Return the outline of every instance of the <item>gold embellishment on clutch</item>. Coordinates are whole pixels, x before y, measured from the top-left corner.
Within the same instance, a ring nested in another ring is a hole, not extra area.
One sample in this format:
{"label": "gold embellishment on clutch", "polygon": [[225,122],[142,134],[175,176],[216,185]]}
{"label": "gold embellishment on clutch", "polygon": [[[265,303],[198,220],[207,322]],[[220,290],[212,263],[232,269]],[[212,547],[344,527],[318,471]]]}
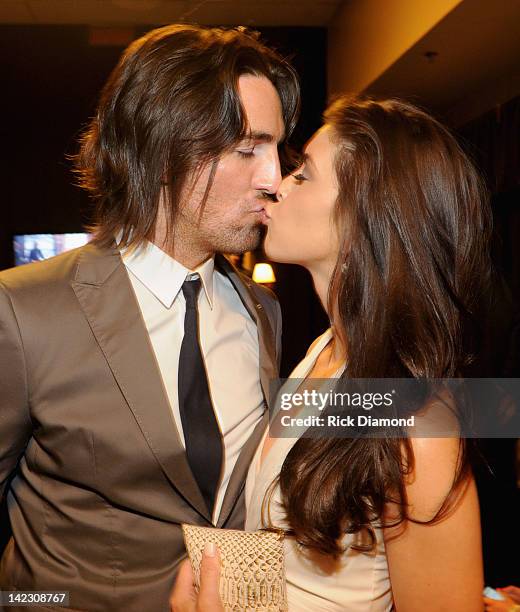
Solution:
{"label": "gold embellishment on clutch", "polygon": [[193,570],[197,587],[200,585],[200,565],[205,542],[213,542],[219,547],[221,561],[220,595],[226,612],[287,612],[287,605],[283,543],[284,531],[275,529],[268,529],[252,532],[204,527],[183,524],[182,528],[186,546]]}

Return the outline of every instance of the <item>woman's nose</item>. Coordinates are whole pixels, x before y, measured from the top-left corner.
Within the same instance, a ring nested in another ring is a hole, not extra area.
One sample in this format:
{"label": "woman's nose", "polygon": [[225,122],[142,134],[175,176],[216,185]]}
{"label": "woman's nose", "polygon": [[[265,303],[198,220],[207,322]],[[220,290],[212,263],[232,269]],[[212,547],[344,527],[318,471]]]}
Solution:
{"label": "woman's nose", "polygon": [[287,175],[282,181],[276,193],[277,201],[280,201],[284,199],[287,195],[289,191],[289,188],[291,175]]}

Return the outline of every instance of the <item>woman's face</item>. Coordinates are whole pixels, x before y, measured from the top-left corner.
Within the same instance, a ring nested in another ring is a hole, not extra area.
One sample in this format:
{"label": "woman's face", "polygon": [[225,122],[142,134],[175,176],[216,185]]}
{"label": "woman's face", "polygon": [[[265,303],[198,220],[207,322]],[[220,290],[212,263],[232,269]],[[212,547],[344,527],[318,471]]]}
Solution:
{"label": "woman's face", "polygon": [[283,180],[278,194],[279,202],[265,205],[267,232],[264,248],[269,259],[283,263],[299,264],[311,269],[335,264],[338,250],[338,239],[333,227],[332,214],[338,192],[334,167],[334,157],[336,146],[331,140],[331,128],[325,125],[310,139],[305,148],[302,165],[293,173]]}

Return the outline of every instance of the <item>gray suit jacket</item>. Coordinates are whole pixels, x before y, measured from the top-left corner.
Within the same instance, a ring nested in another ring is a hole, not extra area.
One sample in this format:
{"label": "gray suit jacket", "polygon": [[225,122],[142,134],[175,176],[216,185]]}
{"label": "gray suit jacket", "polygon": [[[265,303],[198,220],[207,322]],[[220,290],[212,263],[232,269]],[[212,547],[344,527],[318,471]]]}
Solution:
{"label": "gray suit jacket", "polygon": [[[144,612],[167,612],[169,594],[178,564],[185,554],[179,523],[210,525],[210,518],[183,451],[144,323],[121,257],[116,250],[103,250],[91,244],[52,259],[0,273],[0,493],[19,462],[18,469],[7,494],[13,534],[0,564],[0,587],[4,589],[70,590],[70,610]],[[268,402],[270,380],[276,378],[280,353],[281,320],[279,305],[271,294],[240,274],[223,256],[217,256],[216,264],[229,277],[258,328],[261,385]],[[241,528],[244,516],[243,489],[248,466],[268,420],[268,410],[243,448],[228,486],[218,523],[220,527]]]}

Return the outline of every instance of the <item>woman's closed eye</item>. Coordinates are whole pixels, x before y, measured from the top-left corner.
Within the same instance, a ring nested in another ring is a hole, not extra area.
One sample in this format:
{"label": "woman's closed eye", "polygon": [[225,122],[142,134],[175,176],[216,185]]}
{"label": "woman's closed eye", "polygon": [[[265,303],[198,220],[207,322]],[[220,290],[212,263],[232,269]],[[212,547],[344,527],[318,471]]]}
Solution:
{"label": "woman's closed eye", "polygon": [[292,174],[293,179],[298,183],[302,183],[304,181],[308,180],[307,177],[305,177],[303,173],[295,173],[297,174]]}

